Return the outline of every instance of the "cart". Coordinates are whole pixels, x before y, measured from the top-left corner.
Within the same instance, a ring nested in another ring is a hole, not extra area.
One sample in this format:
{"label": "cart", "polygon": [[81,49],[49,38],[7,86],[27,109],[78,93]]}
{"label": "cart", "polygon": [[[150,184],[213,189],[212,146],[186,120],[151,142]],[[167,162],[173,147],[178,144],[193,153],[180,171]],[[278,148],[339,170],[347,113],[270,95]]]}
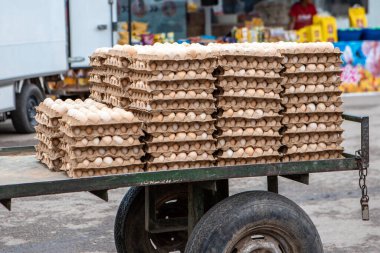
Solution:
{"label": "cart", "polygon": [[[361,123],[361,148],[354,154],[344,154],[344,158],[339,159],[217,167],[164,171],[70,179],[62,173],[49,171],[32,156],[0,156],[0,203],[11,211],[11,199],[24,197],[86,191],[106,201],[108,200],[107,190],[124,187],[132,187],[127,193],[120,204],[115,223],[114,235],[117,251],[122,253],[139,252],[187,252],[192,253],[213,252],[217,253],[222,252],[234,253],[241,252],[324,252],[318,232],[310,219],[302,209],[290,200],[278,194],[278,175],[308,185],[309,173],[358,170],[360,177],[359,183],[362,193],[361,203],[363,219],[369,220],[367,189],[365,183],[369,161],[369,117],[342,115],[345,120]],[[258,177],[267,176],[268,191],[249,191],[229,197],[228,178]],[[0,153],[25,151],[26,149],[2,148]]]}

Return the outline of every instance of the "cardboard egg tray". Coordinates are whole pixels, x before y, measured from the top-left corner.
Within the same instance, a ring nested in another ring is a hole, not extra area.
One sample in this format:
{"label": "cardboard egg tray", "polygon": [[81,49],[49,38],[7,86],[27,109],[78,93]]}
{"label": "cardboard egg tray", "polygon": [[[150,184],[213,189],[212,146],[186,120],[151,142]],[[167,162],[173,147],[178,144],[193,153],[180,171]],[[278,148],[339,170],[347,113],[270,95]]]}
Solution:
{"label": "cardboard egg tray", "polygon": [[339,93],[333,94],[335,93],[330,93],[329,95],[320,93],[316,94],[301,94],[293,95],[295,94],[289,95],[291,94],[285,95],[283,96],[282,103],[288,107],[293,105],[302,104],[317,103],[317,106],[322,106],[322,108],[332,104],[333,103],[337,102],[341,103],[343,101],[342,100]]}
{"label": "cardboard egg tray", "polygon": [[278,115],[277,117],[263,118],[258,119],[244,118],[234,118],[230,117],[226,118],[219,118],[216,122],[216,126],[220,128],[227,127],[225,128],[238,127],[264,127],[268,126],[277,127],[282,127],[281,121],[282,117],[282,116]]}
{"label": "cardboard egg tray", "polygon": [[207,121],[202,121],[184,122],[178,121],[156,122],[151,122],[144,124],[143,129],[148,133],[170,133],[183,132],[187,132],[206,131],[210,129],[214,130],[215,129],[214,122],[216,120],[211,120]]}
{"label": "cardboard egg tray", "polygon": [[287,134],[283,135],[282,141],[283,145],[287,146],[288,147],[296,145],[296,146],[300,146],[306,144],[330,143],[335,143],[340,145],[342,143],[343,139],[341,132],[338,132],[320,133],[317,132],[315,133]]}
{"label": "cardboard egg tray", "polygon": [[98,74],[92,73],[90,73],[89,76],[89,82],[93,84],[99,84],[103,83],[104,76]]}
{"label": "cardboard egg tray", "polygon": [[225,150],[227,151],[222,151],[221,154],[218,158],[227,159],[231,159],[231,158],[235,159],[248,158],[271,157],[280,156],[279,152],[270,147],[266,148],[268,149],[257,147],[247,146],[247,147],[236,149],[238,150],[234,151],[231,149]]}
{"label": "cardboard egg tray", "polygon": [[168,152],[161,151],[153,152],[149,153],[150,157],[149,156],[149,161],[154,162],[177,162],[188,161],[209,160],[214,160],[213,154],[215,150],[185,150],[187,151],[171,152],[172,151]]}
{"label": "cardboard egg tray", "polygon": [[131,99],[130,108],[133,110],[137,110],[144,111],[148,113],[172,112],[191,111],[206,111],[207,113],[211,113],[216,110],[215,104],[213,99],[207,98],[194,98],[190,99],[186,99],[178,100],[180,99],[166,100],[158,100],[146,101]]}
{"label": "cardboard egg tray", "polygon": [[147,165],[147,171],[152,172],[156,171],[169,170],[187,169],[196,168],[208,168],[215,165],[215,161],[187,161],[185,162],[180,162],[166,163],[168,162],[160,163],[156,163],[148,162]]}
{"label": "cardboard egg tray", "polygon": [[39,142],[35,147],[36,151],[39,152],[44,153],[49,159],[54,160],[55,160],[64,156],[65,154],[66,153],[62,150],[56,147],[50,148],[49,146],[42,142]]}
{"label": "cardboard egg tray", "polygon": [[169,81],[158,81],[140,80],[136,80],[130,84],[129,89],[134,90],[142,91],[144,92],[156,94],[161,93],[167,94],[173,91],[184,91],[197,90],[208,91],[212,92],[215,88],[214,80],[209,80],[180,80],[168,82]]}
{"label": "cardboard egg tray", "polygon": [[295,85],[304,84],[319,84],[317,83],[323,84],[326,86],[331,86],[327,84],[333,84],[338,85],[341,81],[339,74],[340,73],[334,72],[324,72],[320,73],[307,73],[309,74],[303,73],[298,74],[292,73],[282,74],[283,80],[282,78],[281,84],[286,88],[288,88]]}
{"label": "cardboard egg tray", "polygon": [[332,113],[338,113],[342,112],[341,106],[342,102],[327,102],[329,103],[325,103],[325,108],[318,107],[315,103],[301,104],[291,105],[285,104],[286,109],[285,114],[289,114],[308,113],[327,113],[325,112]]}
{"label": "cardboard egg tray", "polygon": [[63,159],[63,161],[67,170],[84,169],[100,169],[109,168],[122,167],[136,165],[142,165],[140,158],[130,157],[127,158],[110,156],[103,156],[84,158],[70,158],[66,156]]}
{"label": "cardboard egg tray", "polygon": [[111,156],[112,157],[120,157],[126,159],[132,157],[137,158],[141,158],[144,154],[143,147],[142,145],[129,147],[125,146],[121,147],[120,146],[92,147],[73,147],[69,145],[64,145],[66,146],[62,146],[70,159],[81,159],[101,157]]}
{"label": "cardboard egg tray", "polygon": [[303,153],[296,153],[288,155],[284,155],[282,158],[282,162],[295,161],[304,161],[317,160],[334,159],[343,158],[343,151],[341,150],[331,150],[329,151],[324,151],[312,153],[313,152]]}
{"label": "cardboard egg tray", "polygon": [[61,168],[62,164],[62,160],[63,159],[59,158],[53,160],[48,157],[44,152],[36,151],[36,158],[46,165],[49,169],[55,171],[59,171]]}
{"label": "cardboard egg tray", "polygon": [[131,82],[128,77],[119,77],[112,75],[106,75],[100,80],[104,83],[108,85],[109,85],[121,88],[127,88],[130,86]]}
{"label": "cardboard egg tray", "polygon": [[59,131],[59,127],[53,127],[55,128],[50,127],[40,124],[39,124],[35,126],[35,128],[36,132],[44,134],[46,137],[51,138],[61,138],[63,135],[63,133]]}
{"label": "cardboard egg tray", "polygon": [[60,138],[51,138],[42,133],[37,132],[35,138],[40,142],[42,142],[50,148],[52,149],[57,148],[61,141]]}
{"label": "cardboard egg tray", "polygon": [[60,131],[64,133],[70,137],[95,137],[111,135],[120,135],[127,136],[125,135],[141,136],[143,135],[142,128],[141,130],[142,122],[135,122],[131,124],[125,123],[121,123],[121,122],[113,124],[95,125],[88,125],[72,126],[63,121],[60,127]]}
{"label": "cardboard egg tray", "polygon": [[[86,115],[87,122],[82,121],[84,120],[81,121],[74,117],[67,115],[63,115],[62,119],[61,121],[65,123],[67,125],[71,127],[76,126],[103,126],[105,127],[113,125],[123,124],[131,126],[137,124],[142,123],[138,118],[129,112],[127,111],[123,111],[121,108],[121,113],[118,113],[113,119],[114,115],[113,114],[109,112],[105,112],[101,115],[97,115],[96,119],[99,121],[93,121],[94,119],[90,117],[92,115]],[[90,112],[85,111],[89,114]]]}
{"label": "cardboard egg tray", "polygon": [[281,157],[279,156],[264,156],[266,157],[248,158],[220,158],[219,156],[217,164],[219,166],[232,166],[237,165],[256,164],[261,164],[272,163],[276,163],[281,161]]}
{"label": "cardboard egg tray", "polygon": [[282,120],[282,124],[286,125],[297,124],[307,124],[311,123],[336,122],[341,123],[343,119],[342,118],[342,113],[325,113],[319,112],[321,113],[314,113],[294,114],[288,114],[283,116]]}
{"label": "cardboard egg tray", "polygon": [[222,109],[226,111],[227,110],[231,109],[234,111],[238,111],[241,109],[253,109],[251,110],[258,109],[272,111],[276,113],[278,113],[282,108],[279,99],[257,98],[252,97],[252,98],[248,97],[228,96],[220,96],[217,102],[217,107]]}
{"label": "cardboard egg tray", "polygon": [[340,132],[343,130],[340,126],[340,123],[330,122],[326,122],[328,123],[316,123],[287,125],[287,128],[284,134],[291,133],[312,133],[319,132],[317,133],[332,132]]}
{"label": "cardboard egg tray", "polygon": [[341,58],[341,54],[340,52],[338,53],[329,54],[327,55],[322,53],[316,54],[300,54],[296,55],[292,54],[288,54],[284,53],[284,57],[282,61],[282,65],[283,63],[286,67],[287,64],[315,64],[336,63],[340,63],[342,62]]}
{"label": "cardboard egg tray", "polygon": [[287,154],[289,155],[297,153],[315,153],[319,152],[328,151],[343,150],[339,145],[339,143],[331,142],[325,142],[327,143],[321,142],[317,142],[319,143],[310,143],[298,144],[294,144],[290,146],[287,147]]}
{"label": "cardboard egg tray", "polygon": [[207,140],[190,141],[180,142],[151,142],[147,144],[146,151],[149,153],[162,152],[160,153],[171,152],[182,152],[191,150],[208,151],[212,151],[216,150],[215,141],[214,139],[209,139]]}
{"label": "cardboard egg tray", "polygon": [[114,55],[109,55],[102,63],[102,65],[107,66],[112,68],[121,69],[129,69],[131,65],[130,64],[130,60],[127,59],[127,58]]}
{"label": "cardboard egg tray", "polygon": [[37,123],[53,128],[57,128],[59,125],[59,117],[52,118],[48,117],[45,113],[42,113],[37,111],[35,118],[37,122]]}
{"label": "cardboard egg tray", "polygon": [[320,45],[325,44],[329,47],[325,48],[319,48],[311,47],[306,43],[299,44],[298,43],[296,47],[290,47],[291,45],[290,44],[297,44],[295,43],[290,43],[288,44],[290,45],[285,45],[285,47],[280,47],[279,50],[280,54],[288,57],[293,56],[305,55],[309,57],[312,55],[316,55],[318,57],[325,55],[328,56],[339,55],[340,57],[341,53],[341,52],[339,48],[335,48],[328,45],[326,44],[332,44],[330,43],[320,43]]}
{"label": "cardboard egg tray", "polygon": [[258,147],[263,148],[271,147],[272,149],[277,150],[281,147],[281,143],[280,138],[270,137],[264,138],[266,137],[256,136],[221,136],[217,138],[217,148],[222,150],[225,151],[229,149],[236,151],[240,148],[244,148],[250,146]]}
{"label": "cardboard egg tray", "polygon": [[333,72],[339,70],[340,70],[341,62],[337,62],[333,63],[320,63],[316,64],[312,63],[305,64],[301,63],[287,63],[283,65],[285,67],[284,72],[285,73],[316,73]]}
{"label": "cardboard egg tray", "polygon": [[213,59],[217,56],[206,47],[200,47],[195,49],[188,48],[184,49],[181,53],[177,53],[168,48],[158,48],[149,52],[139,52],[135,59],[142,61],[159,61],[163,62],[170,61],[189,61],[194,60],[205,61],[209,59]]}
{"label": "cardboard egg tray", "polygon": [[143,164],[120,167],[109,168],[95,169],[80,169],[70,170],[66,169],[66,165],[64,164],[61,166],[64,167],[67,172],[68,176],[74,178],[88,177],[97,176],[111,175],[120,174],[135,173],[144,172],[144,166]]}
{"label": "cardboard egg tray", "polygon": [[229,109],[222,112],[218,112],[218,117],[221,118],[240,118],[253,119],[268,118],[273,117],[278,118],[280,115],[273,110],[269,108],[259,109],[249,109],[243,110],[245,109],[239,109],[238,111],[234,111],[232,108]]}
{"label": "cardboard egg tray", "polygon": [[138,72],[136,71],[131,73],[130,77],[132,81],[168,81],[172,82],[172,81],[195,80],[215,80],[215,79],[212,74],[213,70],[214,69],[204,70],[199,69],[197,70],[182,71],[176,72],[168,71],[142,72]]}
{"label": "cardboard egg tray", "polygon": [[217,59],[214,57],[208,58],[201,60],[196,59],[186,60],[153,60],[135,59],[129,67],[130,69],[144,71],[162,71],[166,70],[175,71],[194,70],[203,69],[215,69],[217,66]]}
{"label": "cardboard egg tray", "polygon": [[218,137],[234,137],[243,136],[262,137],[275,138],[280,137],[279,131],[282,127],[274,127],[266,126],[264,127],[228,127],[230,128],[225,127],[219,128],[217,133]]}
{"label": "cardboard egg tray", "polygon": [[90,88],[90,98],[93,99],[98,102],[104,102],[105,104],[109,104],[103,101],[104,97],[105,94],[102,92],[100,92]]}
{"label": "cardboard egg tray", "polygon": [[108,105],[125,109],[129,109],[130,103],[131,103],[129,98],[121,97],[108,94],[104,94],[104,95],[102,98],[102,102]]}
{"label": "cardboard egg tray", "polygon": [[[219,76],[226,77],[243,78],[262,79],[272,79],[273,81],[281,79],[280,74],[276,72],[273,70],[268,71],[252,69],[242,69],[238,70],[230,69],[229,70],[223,71],[223,73]],[[292,73],[293,76],[297,73]]]}
{"label": "cardboard egg tray", "polygon": [[328,84],[305,84],[307,85],[300,84],[296,84],[284,89],[283,96],[295,96],[306,95],[310,96],[319,95],[324,95],[329,96],[338,95],[342,94],[338,87],[338,83],[336,84],[330,83]]}
{"label": "cardboard egg tray", "polygon": [[164,122],[169,121],[178,122],[183,121],[181,122],[203,121],[207,121],[212,120],[212,118],[211,114],[215,110],[195,110],[188,112],[184,111],[176,112],[167,112],[163,111],[159,112],[145,111],[140,108],[133,108],[131,105],[131,110],[134,111],[134,115],[138,117],[141,120],[145,122]]}
{"label": "cardboard egg tray", "polygon": [[264,58],[265,57],[245,56],[236,56],[232,55],[228,56],[227,55],[225,56],[221,56],[218,60],[219,66],[221,66],[224,68],[235,68],[254,69],[252,68],[259,69],[282,69],[282,58],[280,57],[274,58],[270,57]]}
{"label": "cardboard egg tray", "polygon": [[69,137],[65,135],[64,135],[62,139],[62,142],[66,145],[68,145],[72,147],[105,147],[109,146],[118,147],[129,147],[142,145],[138,138],[138,136],[132,136],[128,135],[124,136],[113,136],[91,137]]}
{"label": "cardboard egg tray", "polygon": [[167,143],[172,142],[174,143],[179,142],[201,141],[208,140],[213,140],[213,134],[214,130],[213,129],[209,129],[206,131],[182,132],[166,133],[149,133],[148,137],[147,135],[146,137],[146,141],[149,145],[150,142],[153,142],[158,143],[163,142]]}
{"label": "cardboard egg tray", "polygon": [[274,79],[268,79],[262,78],[258,79],[254,78],[238,77],[228,77],[220,76],[219,75],[217,83],[216,81],[217,86],[223,89],[224,90],[229,90],[234,89],[232,90],[251,89],[269,89],[275,93],[279,93],[282,89],[281,82],[282,82],[282,78]]}
{"label": "cardboard egg tray", "polygon": [[131,88],[132,93],[131,94],[131,99],[137,99],[142,101],[165,100],[172,100],[195,99],[206,99],[213,100],[212,92],[213,93],[215,89],[213,88],[209,88],[183,89],[178,87],[178,84],[176,87],[172,86],[172,87],[168,86],[168,88],[164,90],[147,90],[139,88]]}

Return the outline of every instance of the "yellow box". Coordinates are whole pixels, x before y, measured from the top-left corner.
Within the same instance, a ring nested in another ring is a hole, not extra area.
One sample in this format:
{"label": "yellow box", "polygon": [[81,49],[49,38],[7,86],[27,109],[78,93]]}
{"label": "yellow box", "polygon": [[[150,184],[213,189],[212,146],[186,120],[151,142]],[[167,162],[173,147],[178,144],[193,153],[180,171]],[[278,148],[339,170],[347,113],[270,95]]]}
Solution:
{"label": "yellow box", "polygon": [[308,42],[308,29],[309,28],[305,27],[303,28],[302,28],[297,31],[297,35],[298,39],[297,42],[302,42],[300,43]]}
{"label": "yellow box", "polygon": [[349,15],[350,27],[357,28],[362,28],[367,27],[367,18],[366,14],[365,9],[364,7],[352,7],[350,8],[349,9]]}
{"label": "yellow box", "polygon": [[315,15],[313,18],[313,23],[314,25],[318,25],[321,27],[322,35],[322,41],[329,42],[335,42],[338,40],[336,19],[334,17],[330,16],[321,16]]}
{"label": "yellow box", "polygon": [[322,35],[322,29],[320,25],[309,25],[311,26],[307,26],[308,43],[309,42],[321,42],[323,40]]}

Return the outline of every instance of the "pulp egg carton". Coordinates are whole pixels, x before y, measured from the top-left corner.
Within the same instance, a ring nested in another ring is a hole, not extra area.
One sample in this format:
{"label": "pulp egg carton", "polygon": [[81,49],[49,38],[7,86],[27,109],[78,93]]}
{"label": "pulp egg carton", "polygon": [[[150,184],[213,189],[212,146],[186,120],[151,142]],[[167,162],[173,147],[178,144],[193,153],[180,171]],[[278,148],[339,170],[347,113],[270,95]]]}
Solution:
{"label": "pulp egg carton", "polygon": [[339,144],[340,143],[329,142],[325,143],[323,142],[319,142],[317,143],[313,143],[295,144],[287,147],[287,149],[286,154],[291,155],[289,154],[300,153],[314,153],[328,151],[335,151],[342,150],[342,149]]}
{"label": "pulp egg carton", "polygon": [[204,121],[209,121],[213,119],[211,115],[211,113],[204,112],[204,110],[202,111],[192,111],[188,112],[184,111],[180,112],[147,112],[140,110],[135,110],[134,113],[139,119],[145,122],[166,122],[170,121],[175,122],[183,122]]}
{"label": "pulp egg carton", "polygon": [[150,143],[166,143],[169,145],[170,143],[177,144],[180,142],[182,143],[187,142],[193,142],[214,140],[213,135],[213,129],[211,129],[207,131],[191,132],[187,132],[167,133],[151,133],[148,137],[146,141],[147,144],[150,145]]}
{"label": "pulp egg carton", "polygon": [[[139,165],[135,165],[120,167],[116,167],[97,169],[74,169],[70,170],[64,169],[67,170],[68,177],[77,178],[87,177],[98,176],[112,175],[121,174],[136,173],[140,172],[144,172],[144,166],[145,165],[141,164]],[[65,163],[61,166],[66,168]]]}
{"label": "pulp egg carton", "polygon": [[343,130],[340,126],[341,123],[330,122],[320,123],[316,123],[312,122],[314,123],[304,124],[297,124],[287,125],[287,128],[284,134],[293,133],[313,133],[318,132],[322,133],[325,132],[342,132]]}
{"label": "pulp egg carton", "polygon": [[112,136],[90,137],[70,137],[66,135],[63,136],[63,141],[65,145],[68,145],[72,147],[106,147],[110,146],[115,147],[125,147],[138,146],[142,144],[139,140],[138,136],[132,136],[128,135],[124,136]]}
{"label": "pulp egg carton", "polygon": [[104,76],[101,80],[101,82],[106,83],[104,84],[111,85],[117,87],[123,88],[127,88],[130,86],[131,82],[128,77],[116,77],[118,76],[107,74],[109,75]]}
{"label": "pulp egg carton", "polygon": [[51,128],[58,128],[59,126],[59,117],[57,117],[51,118],[45,114],[37,111],[35,118],[38,124],[44,125]]}
{"label": "pulp egg carton", "polygon": [[264,147],[262,148],[260,147],[247,146],[243,148],[238,148],[235,152],[232,148],[222,151],[218,158],[232,158],[236,159],[245,158],[249,158],[268,157],[279,156],[279,154],[278,150],[271,147]]}
{"label": "pulp egg carton", "polygon": [[103,102],[107,104],[107,103],[103,101],[104,99],[105,94],[102,92],[97,91],[92,89],[90,89],[90,98],[93,99],[98,102]]}
{"label": "pulp egg carton", "polygon": [[255,99],[263,99],[280,100],[280,94],[279,96],[280,91],[279,89],[274,91],[273,89],[269,88],[264,88],[252,89],[254,88],[248,89],[243,89],[233,88],[235,89],[230,89],[228,90],[224,89],[224,92],[219,96],[224,97],[239,97]]}
{"label": "pulp egg carton", "polygon": [[148,90],[140,88],[131,88],[131,97],[135,99],[139,99],[144,101],[161,100],[165,100],[188,99],[203,99],[207,98],[212,100],[212,94],[215,89],[214,87],[210,88],[201,87],[195,88],[191,88],[187,87],[186,89],[179,87],[177,83],[173,83],[171,86],[168,81],[167,89],[163,90],[164,89],[158,90]]}
{"label": "pulp egg carton", "polygon": [[232,109],[233,111],[237,111],[241,109],[256,109],[269,110],[278,113],[282,108],[280,101],[280,99],[276,99],[248,97],[228,96],[222,96],[218,98],[217,107],[226,110]]}
{"label": "pulp egg carton", "polygon": [[36,151],[36,158],[42,162],[44,164],[51,170],[58,171],[61,169],[62,164],[62,160],[63,159],[59,158],[53,160],[48,157],[44,152]]}
{"label": "pulp egg carton", "polygon": [[307,64],[298,63],[294,64],[285,64],[285,72],[283,73],[316,73],[335,72],[340,71],[341,63],[323,63],[325,64],[320,63],[316,64],[312,63]]}
{"label": "pulp egg carton", "polygon": [[136,122],[131,124],[123,123],[116,124],[98,125],[77,126],[73,127],[65,123],[61,124],[60,131],[64,133],[70,137],[87,137],[112,136],[116,136],[120,135],[125,136],[143,136],[142,127],[142,122]]}
{"label": "pulp egg carton", "polygon": [[321,133],[317,132],[313,133],[293,133],[283,134],[281,142],[282,140],[283,145],[289,146],[298,145],[317,143],[327,143],[331,142],[339,144],[341,144],[343,140],[342,133],[343,132],[336,131],[338,132],[333,132]]}
{"label": "pulp egg carton", "polygon": [[182,121],[176,122],[151,122],[144,124],[144,130],[148,133],[167,133],[186,132],[207,131],[211,129],[214,130],[215,128],[214,124],[214,120],[208,120],[210,121],[206,121],[196,122],[198,121],[190,122],[180,122]]}
{"label": "pulp egg carton", "polygon": [[129,69],[131,65],[130,63],[130,59],[126,59],[128,58],[118,56],[118,55],[111,54],[103,61],[103,65],[106,66],[113,68],[120,69]]}
{"label": "pulp egg carton", "polygon": [[108,58],[108,56],[109,48],[97,48],[93,53],[89,58],[90,58],[90,65],[94,67],[98,67],[103,66],[103,64],[106,58]]}
{"label": "pulp egg carton", "polygon": [[227,110],[219,113],[218,117],[221,118],[240,118],[253,119],[257,119],[265,117],[274,117],[276,118],[280,115],[274,110],[269,108],[257,109],[240,109],[236,111],[235,111],[231,108]]}
{"label": "pulp egg carton", "polygon": [[65,154],[65,152],[64,151],[60,149],[55,147],[53,148],[51,148],[47,145],[42,142],[39,142],[35,147],[36,151],[39,152],[44,153],[49,159],[54,160],[55,160],[64,156]]}
{"label": "pulp egg carton", "polygon": [[91,84],[90,88],[90,92],[91,92],[95,91],[94,92],[104,93],[108,90],[107,89],[109,86],[103,83],[93,83],[95,84]]}
{"label": "pulp egg carton", "polygon": [[224,77],[249,78],[260,79],[277,80],[281,78],[280,74],[274,70],[264,71],[266,70],[246,69],[238,69],[240,70],[234,69],[230,69],[223,71],[223,72],[220,76]]}
{"label": "pulp egg carton", "polygon": [[250,146],[259,147],[263,148],[264,147],[270,147],[275,150],[277,150],[281,147],[281,143],[280,138],[267,137],[267,138],[259,136],[226,136],[224,137],[218,137],[217,140],[217,148],[220,149],[224,150],[231,149],[235,151],[240,148],[244,148]]}
{"label": "pulp egg carton", "polygon": [[151,142],[147,144],[146,151],[149,153],[162,152],[160,153],[173,152],[183,152],[191,150],[207,151],[211,150],[212,151],[216,150],[215,141],[214,139],[209,139],[209,140],[182,142]]}
{"label": "pulp egg carton", "polygon": [[305,64],[314,64],[335,63],[342,63],[341,56],[341,52],[337,52],[335,53],[325,54],[321,53],[313,54],[314,53],[304,54],[289,54],[285,53],[282,62],[285,66],[289,64],[300,64],[298,63]]}
{"label": "pulp egg carton", "polygon": [[138,146],[124,147],[117,147],[119,146],[112,147],[106,146],[108,147],[76,147],[66,146],[65,152],[66,151],[69,158],[74,159],[74,158],[79,159],[102,157],[110,156],[115,157],[120,157],[124,159],[131,157],[140,158],[145,154],[141,145]]}
{"label": "pulp egg carton", "polygon": [[283,125],[300,123],[307,124],[311,123],[336,122],[341,123],[343,119],[342,117],[342,113],[325,113],[322,112],[318,113],[314,113],[294,114],[287,114],[283,116],[282,121]]}
{"label": "pulp egg carton", "polygon": [[148,160],[152,162],[174,162],[195,161],[199,161],[214,160],[213,152],[215,151],[211,150],[186,150],[188,151],[176,152],[159,152],[161,151],[153,152],[149,153],[149,157],[150,156]]}
{"label": "pulp egg carton", "polygon": [[102,169],[107,168],[122,167],[134,165],[141,165],[142,163],[140,159],[138,158],[132,157],[122,158],[124,157],[106,156],[102,156],[87,158],[76,158],[72,159],[66,156],[63,160],[65,164],[65,168],[68,170],[77,169]]}
{"label": "pulp egg carton", "polygon": [[129,94],[130,92],[126,89],[117,87],[109,86],[105,89],[104,93],[107,94],[114,96],[120,97],[123,98],[129,98],[130,95]]}
{"label": "pulp egg carton", "polygon": [[309,113],[317,113],[328,112],[335,113],[342,112],[341,106],[343,102],[327,102],[325,103],[321,103],[315,104],[317,103],[297,104],[283,104],[286,108],[285,114]]}
{"label": "pulp egg carton", "polygon": [[325,94],[319,94],[321,93],[317,94],[306,94],[302,95],[300,94],[296,95],[290,94],[292,95],[284,95],[282,101],[283,105],[287,107],[296,106],[302,104],[307,104],[312,103],[317,105],[317,108],[321,109],[325,108],[334,103],[342,103],[342,100],[339,94],[340,93],[335,94],[331,93],[329,95]]}
{"label": "pulp egg carton", "polygon": [[298,54],[327,54],[325,55],[332,54],[336,54],[340,53],[340,52],[339,48],[335,48],[333,44],[330,42],[320,42],[308,43],[286,42],[280,42],[275,44],[275,45],[281,54],[297,55]]}
{"label": "pulp egg carton", "polygon": [[342,156],[343,151],[341,150],[331,150],[329,151],[324,151],[318,152],[312,153],[314,152],[302,153],[296,153],[284,155],[282,158],[282,162],[295,161],[304,161],[317,160],[336,159],[343,158],[343,154]]}
{"label": "pulp egg carton", "polygon": [[295,95],[300,95],[305,94],[312,95],[323,94],[327,96],[335,95],[339,95],[342,93],[341,92],[337,86],[333,84],[325,84],[319,83],[321,84],[309,84],[303,85],[305,84],[299,84],[293,85],[287,88],[286,87],[283,94],[284,96]]}
{"label": "pulp egg carton", "polygon": [[148,113],[171,112],[196,111],[200,112],[204,111],[209,114],[213,113],[216,109],[213,98],[193,98],[189,99],[163,99],[158,100],[146,101],[135,99],[131,99],[130,109],[144,111]]}
{"label": "pulp egg carton", "polygon": [[179,71],[178,72],[166,71],[142,72],[132,72],[130,76],[131,80],[136,81],[142,80],[143,81],[168,81],[173,82],[171,81],[192,80],[215,80],[215,79],[212,74],[213,70],[213,69],[204,70],[200,69],[197,70]]}
{"label": "pulp egg carton", "polygon": [[244,118],[219,118],[216,122],[216,126],[220,128],[226,127],[224,128],[239,127],[245,128],[254,127],[264,127],[268,126],[275,127],[282,127],[281,121],[282,117],[282,116],[278,115],[277,117],[265,118],[256,119]]}
{"label": "pulp egg carton", "polygon": [[267,79],[263,78],[259,79],[254,78],[238,77],[229,77],[219,76],[218,79],[217,85],[223,89],[224,90],[229,90],[234,89],[238,90],[243,89],[268,89],[275,92],[275,93],[279,93],[282,89],[281,84],[282,78],[280,77],[277,79]]}
{"label": "pulp egg carton", "polygon": [[207,58],[200,60],[196,59],[186,60],[164,60],[134,59],[130,65],[130,69],[136,70],[151,71],[149,72],[156,71],[162,71],[167,70],[174,71],[185,71],[189,70],[208,69],[215,69],[217,66],[217,60],[214,56],[209,58]]}
{"label": "pulp egg carton", "polygon": [[52,128],[45,125],[39,124],[38,123],[35,127],[36,132],[43,134],[47,137],[50,138],[61,138],[63,135],[63,133],[59,131],[59,128]]}
{"label": "pulp egg carton", "polygon": [[264,127],[251,127],[247,128],[243,127],[241,128],[237,127],[225,128],[219,128],[217,133],[218,137],[218,138],[225,137],[245,137],[243,136],[252,137],[262,137],[275,138],[279,138],[280,136],[279,131],[281,127],[271,127],[268,126]]}
{"label": "pulp egg carton", "polygon": [[226,68],[230,68],[259,69],[281,69],[282,67],[281,62],[282,64],[282,57],[260,57],[244,55],[243,56],[237,55],[226,55],[219,57],[218,61],[220,66],[221,66],[226,69]]}
{"label": "pulp egg carton", "polygon": [[218,157],[217,165],[220,166],[231,166],[238,165],[257,164],[262,164],[275,163],[280,162],[281,159],[280,156],[275,155],[277,156],[269,156],[257,157],[251,158],[253,157],[235,158],[224,158]]}
{"label": "pulp egg carton", "polygon": [[51,138],[47,136],[43,133],[37,132],[35,138],[40,142],[42,142],[50,148],[52,149],[56,147],[60,144],[60,138]]}
{"label": "pulp egg carton", "polygon": [[178,90],[186,91],[193,90],[203,90],[207,92],[211,92],[215,89],[214,80],[179,80],[170,82],[166,81],[158,81],[140,80],[136,80],[130,84],[130,89],[133,90],[142,91],[150,93],[153,92],[158,93],[171,91]]}
{"label": "pulp egg carton", "polygon": [[197,168],[195,169],[202,168],[208,168],[214,166],[215,161],[188,161],[184,162],[176,162],[168,163],[166,162],[162,163],[156,162],[158,163],[149,162],[147,165],[147,171],[152,172],[158,171],[173,170],[186,169]]}
{"label": "pulp egg carton", "polygon": [[105,76],[99,74],[93,73],[90,72],[89,75],[89,82],[93,84],[102,84],[103,82],[103,78],[104,80]]}
{"label": "pulp egg carton", "polygon": [[67,114],[62,117],[62,121],[66,123],[67,125],[72,126],[93,126],[106,125],[123,124],[121,123],[127,124],[131,124],[142,123],[138,119],[133,113],[116,107],[112,109],[105,107],[101,109],[90,107],[92,108],[87,108],[73,109],[69,110]]}
{"label": "pulp egg carton", "polygon": [[127,109],[129,109],[130,103],[131,103],[129,98],[116,96],[108,94],[104,94],[102,98],[102,102],[108,105],[110,105],[116,107]]}
{"label": "pulp egg carton", "polygon": [[285,75],[283,74],[282,73],[283,80],[282,78],[281,84],[285,88],[289,88],[293,86],[298,87],[303,84],[322,84],[326,86],[326,87],[329,86],[333,85],[338,87],[341,82],[341,78],[339,77],[341,76],[336,73],[330,73],[308,74],[293,74],[289,73]]}

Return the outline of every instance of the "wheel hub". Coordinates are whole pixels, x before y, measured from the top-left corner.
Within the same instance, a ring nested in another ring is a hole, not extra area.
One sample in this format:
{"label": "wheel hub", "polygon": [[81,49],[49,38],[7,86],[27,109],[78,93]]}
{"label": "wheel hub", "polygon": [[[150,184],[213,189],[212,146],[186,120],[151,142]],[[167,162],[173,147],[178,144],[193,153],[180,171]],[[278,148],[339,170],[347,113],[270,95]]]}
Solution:
{"label": "wheel hub", "polygon": [[38,103],[36,98],[34,97],[29,97],[27,101],[27,113],[28,119],[32,126],[35,126],[37,123],[35,119],[36,114],[36,110],[35,107],[38,106]]}

